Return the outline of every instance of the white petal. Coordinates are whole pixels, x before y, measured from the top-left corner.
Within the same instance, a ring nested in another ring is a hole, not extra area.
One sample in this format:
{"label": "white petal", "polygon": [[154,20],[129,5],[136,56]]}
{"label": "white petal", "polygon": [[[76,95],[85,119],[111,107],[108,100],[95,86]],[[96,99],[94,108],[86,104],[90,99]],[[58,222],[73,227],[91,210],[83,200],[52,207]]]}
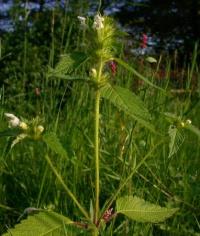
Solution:
{"label": "white petal", "polygon": [[9,126],[11,127],[15,127],[19,126],[20,122],[20,119],[13,114],[9,113],[5,113],[4,115],[8,118],[9,122]]}

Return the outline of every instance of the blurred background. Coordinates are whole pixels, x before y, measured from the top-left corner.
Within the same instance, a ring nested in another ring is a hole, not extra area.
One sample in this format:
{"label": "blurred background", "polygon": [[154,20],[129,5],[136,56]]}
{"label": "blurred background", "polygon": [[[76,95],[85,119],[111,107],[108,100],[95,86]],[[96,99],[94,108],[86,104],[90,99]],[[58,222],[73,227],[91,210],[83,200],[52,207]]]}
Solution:
{"label": "blurred background", "polygon": [[[200,0],[181,0],[167,0],[163,1],[155,0],[102,0],[101,12],[106,15],[110,15],[116,19],[124,30],[130,34],[132,40],[136,41],[140,38],[142,33],[148,34],[148,48],[146,49],[146,53],[153,52],[157,52],[161,50],[165,50],[170,52],[174,50],[190,54],[195,42],[200,38]],[[89,0],[85,1],[81,0],[72,1],[68,0],[52,1],[45,0],[31,1],[25,1],[10,0],[6,1],[0,1],[0,35],[4,34],[7,32],[13,32],[17,30],[16,25],[19,21],[22,25],[25,17],[27,17],[29,28],[33,24],[36,17],[43,12],[46,14],[56,8],[66,12],[71,15],[77,16],[78,15],[94,15],[98,8],[99,1]],[[44,20],[41,18],[41,24],[45,24],[42,20]],[[133,50],[133,54],[138,52]],[[18,8],[17,14],[15,13]]]}

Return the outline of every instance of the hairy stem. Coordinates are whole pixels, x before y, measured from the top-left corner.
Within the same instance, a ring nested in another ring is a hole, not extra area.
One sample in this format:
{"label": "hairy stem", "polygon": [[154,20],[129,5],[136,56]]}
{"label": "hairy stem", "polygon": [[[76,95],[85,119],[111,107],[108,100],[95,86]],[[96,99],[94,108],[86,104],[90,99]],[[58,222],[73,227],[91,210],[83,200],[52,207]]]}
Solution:
{"label": "hairy stem", "polygon": [[98,219],[99,207],[99,195],[100,191],[99,182],[99,116],[100,98],[100,91],[98,90],[96,91],[95,100],[95,194],[96,192],[95,201],[95,216],[94,223],[97,223]]}
{"label": "hairy stem", "polygon": [[[99,215],[99,202],[100,188],[99,169],[100,164],[99,157],[99,118],[100,112],[99,114],[100,104],[100,92],[98,87],[95,93],[95,132],[95,210],[94,219],[94,223],[97,224]],[[97,84],[100,82],[102,74],[103,63],[100,61],[97,78]]]}

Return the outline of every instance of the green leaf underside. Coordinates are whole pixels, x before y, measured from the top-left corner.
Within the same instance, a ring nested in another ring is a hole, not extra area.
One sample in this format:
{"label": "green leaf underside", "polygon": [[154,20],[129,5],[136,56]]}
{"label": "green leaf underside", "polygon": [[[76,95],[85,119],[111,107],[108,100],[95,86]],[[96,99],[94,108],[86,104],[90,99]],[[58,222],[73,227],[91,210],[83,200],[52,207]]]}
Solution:
{"label": "green leaf underside", "polygon": [[111,86],[108,82],[105,86],[101,87],[100,91],[102,97],[110,101],[110,102],[121,110],[135,119],[140,123],[151,130],[155,132],[153,125],[149,123],[149,121],[151,117],[142,100],[141,100],[132,92],[127,89],[117,86]]}
{"label": "green leaf underside", "polygon": [[46,133],[43,137],[44,142],[45,142],[50,149],[59,155],[65,157],[67,157],[67,153],[66,151],[60,142],[56,134],[52,132],[48,133]]}
{"label": "green leaf underside", "polygon": [[65,234],[65,229],[66,225],[74,224],[73,223],[73,221],[57,213],[53,212],[45,211],[43,211],[39,213],[28,217],[27,219],[16,225],[14,229],[11,229],[5,234],[2,236],[11,236],[9,235],[16,236],[53,236],[51,235],[60,236],[64,236]]}
{"label": "green leaf underside", "polygon": [[184,140],[184,136],[181,131],[182,130],[180,130],[176,127],[174,125],[170,125],[168,132],[170,138],[169,147],[169,153],[168,157],[170,157],[176,153],[178,151]]}
{"label": "green leaf underside", "polygon": [[126,197],[119,198],[116,203],[117,213],[121,213],[135,221],[144,222],[156,223],[161,222],[172,216],[178,209],[179,208],[174,208],[170,209],[153,204],[135,196],[124,196]]}

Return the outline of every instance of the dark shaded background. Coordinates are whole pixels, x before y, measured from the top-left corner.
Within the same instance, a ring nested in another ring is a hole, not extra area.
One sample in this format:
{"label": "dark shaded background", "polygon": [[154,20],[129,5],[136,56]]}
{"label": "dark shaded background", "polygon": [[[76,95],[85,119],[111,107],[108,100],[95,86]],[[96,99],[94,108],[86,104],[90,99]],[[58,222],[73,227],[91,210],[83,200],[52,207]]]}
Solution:
{"label": "dark shaded background", "polygon": [[[101,11],[103,14],[110,15],[116,19],[121,25],[123,30],[127,31],[131,35],[133,40],[140,40],[142,33],[146,33],[150,37],[149,44],[158,54],[163,50],[173,54],[174,49],[179,51],[179,53],[189,54],[193,51],[194,45],[200,38],[200,0],[167,0],[163,1],[157,0],[102,0]],[[44,0],[30,1],[8,0],[6,1],[0,1],[0,35],[7,31],[12,30],[13,24],[13,12],[12,8],[18,6],[23,11],[26,3],[28,8],[30,8],[32,12],[42,12],[47,11],[51,12],[55,6],[59,7],[63,10],[65,10],[75,17],[78,15],[94,15],[98,8],[99,1],[89,0],[85,1],[81,0],[72,1],[68,0],[62,0],[52,1]]]}

